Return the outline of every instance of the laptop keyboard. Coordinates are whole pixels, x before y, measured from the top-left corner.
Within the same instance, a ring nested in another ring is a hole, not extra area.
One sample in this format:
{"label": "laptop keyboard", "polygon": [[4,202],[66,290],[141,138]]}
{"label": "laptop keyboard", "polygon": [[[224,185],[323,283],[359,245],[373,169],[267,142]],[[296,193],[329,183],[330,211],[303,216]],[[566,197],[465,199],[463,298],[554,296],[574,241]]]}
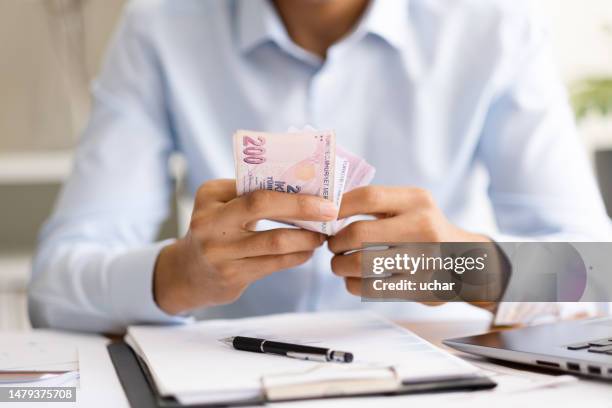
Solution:
{"label": "laptop keyboard", "polygon": [[593,341],[578,343],[571,344],[567,346],[567,349],[572,350],[585,350],[589,352],[612,355],[612,338],[604,338],[606,339],[593,340]]}

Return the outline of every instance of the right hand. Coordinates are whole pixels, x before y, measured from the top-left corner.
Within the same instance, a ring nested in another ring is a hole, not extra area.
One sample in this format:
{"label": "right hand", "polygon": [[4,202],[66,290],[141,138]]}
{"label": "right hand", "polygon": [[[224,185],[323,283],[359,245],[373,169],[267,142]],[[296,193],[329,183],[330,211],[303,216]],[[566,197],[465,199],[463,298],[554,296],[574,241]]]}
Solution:
{"label": "right hand", "polygon": [[316,196],[291,194],[261,190],[237,198],[234,180],[223,179],[210,181],[202,185],[197,192],[189,230],[185,237],[162,249],[156,263],[154,274],[154,298],[161,309],[170,314],[175,314],[203,307],[230,303],[236,300],[251,283],[272,273],[305,263],[312,255],[313,251],[323,243],[325,238],[322,234],[300,229],[283,228],[258,232],[254,231],[257,221],[264,219],[281,220],[330,221],[336,219],[338,210],[331,202]]}

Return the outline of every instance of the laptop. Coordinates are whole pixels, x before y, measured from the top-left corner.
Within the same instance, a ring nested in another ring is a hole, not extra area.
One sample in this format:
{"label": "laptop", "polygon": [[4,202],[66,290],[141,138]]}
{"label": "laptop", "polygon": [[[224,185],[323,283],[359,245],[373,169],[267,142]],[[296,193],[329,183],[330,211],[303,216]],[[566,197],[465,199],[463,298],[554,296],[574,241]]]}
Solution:
{"label": "laptop", "polygon": [[498,332],[494,332],[473,336],[444,340],[444,344],[455,349],[472,354],[490,358],[525,364],[566,372],[573,374],[604,379],[612,381],[612,317],[564,322]]}

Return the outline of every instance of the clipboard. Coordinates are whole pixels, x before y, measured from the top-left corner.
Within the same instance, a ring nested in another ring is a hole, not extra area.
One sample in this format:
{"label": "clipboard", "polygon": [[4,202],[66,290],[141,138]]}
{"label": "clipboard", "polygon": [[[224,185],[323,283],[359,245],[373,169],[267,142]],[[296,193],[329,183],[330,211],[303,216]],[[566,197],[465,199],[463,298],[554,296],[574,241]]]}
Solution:
{"label": "clipboard", "polygon": [[[184,407],[176,399],[160,396],[156,389],[150,374],[145,364],[125,342],[117,342],[106,346],[124,391],[131,406],[137,408],[175,408]],[[386,395],[390,396],[434,392],[469,391],[481,390],[494,388],[497,384],[488,378],[483,376],[468,378],[448,378],[443,380],[410,382],[402,383],[400,387],[395,390],[387,392],[374,392],[352,396],[356,398],[365,396]],[[210,404],[188,405],[192,407],[232,406],[257,405],[263,405],[268,401],[263,393],[259,399],[242,400],[221,404]],[[293,400],[287,397],[284,401]]]}

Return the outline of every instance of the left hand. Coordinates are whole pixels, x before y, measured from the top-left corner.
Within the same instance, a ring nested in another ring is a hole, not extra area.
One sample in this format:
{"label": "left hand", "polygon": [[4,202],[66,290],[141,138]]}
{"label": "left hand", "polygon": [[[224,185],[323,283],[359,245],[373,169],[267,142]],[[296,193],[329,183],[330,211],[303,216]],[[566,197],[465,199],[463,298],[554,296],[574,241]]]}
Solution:
{"label": "left hand", "polygon": [[363,243],[406,242],[434,243],[439,242],[492,242],[487,236],[466,231],[452,224],[437,206],[431,194],[427,191],[419,188],[401,187],[367,186],[346,193],[343,198],[338,218],[345,218],[356,215],[374,215],[376,220],[359,221],[353,222],[328,240],[329,248],[335,255],[330,263],[335,274],[345,279],[347,290],[358,297],[361,293],[361,251],[345,255],[345,252],[362,248]]}

